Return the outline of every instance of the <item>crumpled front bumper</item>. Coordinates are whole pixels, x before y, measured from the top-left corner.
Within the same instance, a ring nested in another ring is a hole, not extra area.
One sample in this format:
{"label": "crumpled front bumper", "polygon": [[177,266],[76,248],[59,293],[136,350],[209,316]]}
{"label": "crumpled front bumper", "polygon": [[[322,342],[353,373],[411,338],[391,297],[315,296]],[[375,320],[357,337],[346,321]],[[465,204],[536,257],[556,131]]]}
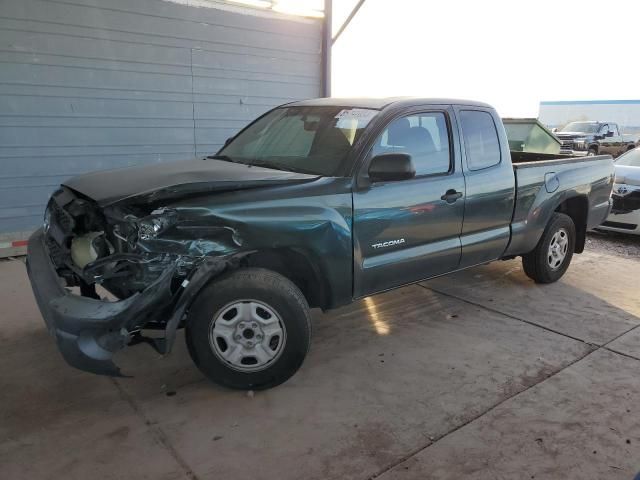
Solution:
{"label": "crumpled front bumper", "polygon": [[41,228],[30,237],[28,246],[27,269],[35,297],[49,331],[56,339],[58,347],[66,361],[76,368],[98,374],[120,376],[120,370],[112,361],[113,354],[128,344],[131,339],[130,332],[141,319],[170,306],[172,300],[171,285],[174,270],[168,267],[158,279],[141,292],[121,301],[109,302],[76,295],[63,287],[49,257],[44,241],[44,234]]}

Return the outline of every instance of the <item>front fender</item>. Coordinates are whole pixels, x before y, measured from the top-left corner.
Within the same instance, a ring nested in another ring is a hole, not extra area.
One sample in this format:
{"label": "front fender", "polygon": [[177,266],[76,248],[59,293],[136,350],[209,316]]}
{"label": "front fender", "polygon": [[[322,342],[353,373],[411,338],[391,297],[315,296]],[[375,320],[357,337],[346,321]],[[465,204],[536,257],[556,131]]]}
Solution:
{"label": "front fender", "polygon": [[312,183],[282,187],[276,190],[256,190],[234,194],[220,194],[189,199],[171,206],[178,214],[180,227],[166,233],[153,244],[147,243],[149,250],[159,251],[170,246],[174,253],[189,255],[227,255],[242,251],[273,252],[298,252],[288,263],[295,262],[297,257],[304,257],[312,263],[314,271],[327,287],[326,307],[331,307],[349,302],[352,298],[353,289],[352,278],[353,253],[352,236],[352,200],[349,179],[326,178]]}

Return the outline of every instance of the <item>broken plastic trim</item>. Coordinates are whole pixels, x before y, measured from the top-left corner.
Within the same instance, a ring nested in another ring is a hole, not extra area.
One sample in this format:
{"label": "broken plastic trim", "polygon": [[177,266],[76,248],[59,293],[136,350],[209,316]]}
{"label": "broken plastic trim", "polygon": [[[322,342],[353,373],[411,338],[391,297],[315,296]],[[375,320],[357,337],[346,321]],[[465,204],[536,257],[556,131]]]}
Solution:
{"label": "broken plastic trim", "polygon": [[113,354],[128,345],[132,340],[131,332],[154,316],[162,317],[171,312],[165,328],[165,337],[161,339],[145,339],[161,353],[166,354],[171,350],[178,327],[192,301],[204,285],[251,252],[247,252],[229,257],[206,257],[198,267],[194,269],[174,296],[170,291],[176,265],[171,265],[150,285],[143,291],[121,301],[111,302],[75,295],[63,287],[52,265],[45,246],[43,233],[41,228],[33,234],[29,241],[27,268],[37,302],[50,332],[56,337],[58,347],[66,361],[76,368],[98,374],[120,376],[120,370],[112,361]]}
{"label": "broken plastic trim", "polygon": [[124,347],[129,342],[129,331],[136,323],[169,306],[171,298],[171,282],[175,267],[169,268],[143,291],[119,302],[108,302],[73,294],[61,285],[59,277],[53,267],[45,246],[43,233],[41,228],[33,234],[29,241],[28,250],[27,268],[35,297],[50,333],[55,336],[58,347],[67,362],[77,368],[94,373],[108,375],[120,375],[120,370],[111,360],[114,353]]}
{"label": "broken plastic trim", "polygon": [[130,331],[141,318],[145,318],[168,306],[171,295],[170,289],[174,268],[169,268],[152,284],[142,292],[117,302],[110,302],[69,294],[51,300],[49,304],[59,349],[68,363],[77,368],[100,374],[121,376],[120,370],[112,361],[113,354],[126,346],[130,340]]}
{"label": "broken plastic trim", "polygon": [[220,257],[205,257],[203,261],[182,284],[180,288],[184,288],[174,306],[173,312],[166,325],[164,338],[150,339],[155,349],[162,354],[169,354],[175,339],[177,329],[187,310],[190,305],[202,288],[212,279],[217,277],[225,271],[229,269],[237,268],[240,260],[252,252],[242,252],[226,258]]}

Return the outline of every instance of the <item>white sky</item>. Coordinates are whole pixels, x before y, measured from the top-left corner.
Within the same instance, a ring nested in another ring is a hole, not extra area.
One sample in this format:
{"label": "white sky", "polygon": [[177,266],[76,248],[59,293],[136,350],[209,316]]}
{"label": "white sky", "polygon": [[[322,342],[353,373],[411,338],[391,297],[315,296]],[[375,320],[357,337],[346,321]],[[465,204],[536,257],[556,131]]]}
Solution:
{"label": "white sky", "polygon": [[[367,0],[354,19],[333,46],[332,96],[412,96],[464,98],[488,102],[497,108],[502,116],[537,116],[540,100],[551,100],[640,99],[640,0]],[[334,33],[357,0],[333,0]]]}

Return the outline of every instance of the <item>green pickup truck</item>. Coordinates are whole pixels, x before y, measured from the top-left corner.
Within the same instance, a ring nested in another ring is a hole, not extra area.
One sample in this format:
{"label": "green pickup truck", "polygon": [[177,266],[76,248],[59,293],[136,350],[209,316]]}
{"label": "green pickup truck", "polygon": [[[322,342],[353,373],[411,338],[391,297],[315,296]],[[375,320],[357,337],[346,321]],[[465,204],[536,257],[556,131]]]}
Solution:
{"label": "green pickup truck", "polygon": [[602,223],[610,212],[614,169],[611,156],[556,158],[552,155],[509,151],[505,130],[495,110],[488,105],[469,101],[425,99],[331,99],[295,102],[272,109],[229,140],[216,155],[192,160],[92,173],[69,179],[53,194],[46,209],[43,226],[29,240],[27,267],[34,293],[47,326],[68,364],[97,374],[120,375],[120,370],[112,361],[113,354],[129,345],[146,342],[163,354],[170,351],[178,328],[185,328],[187,346],[195,363],[210,380],[235,388],[260,389],[278,385],[294,374],[303,362],[311,342],[310,308],[330,309],[373,294],[492,261],[521,256],[525,273],[537,283],[553,283],[565,273],[574,254],[584,251],[585,231]]}

